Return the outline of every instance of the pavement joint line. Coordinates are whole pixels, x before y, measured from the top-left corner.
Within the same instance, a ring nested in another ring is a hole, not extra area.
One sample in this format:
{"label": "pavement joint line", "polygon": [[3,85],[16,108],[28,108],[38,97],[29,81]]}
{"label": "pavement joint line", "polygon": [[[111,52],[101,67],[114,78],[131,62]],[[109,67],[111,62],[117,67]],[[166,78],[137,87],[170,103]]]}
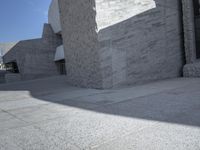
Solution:
{"label": "pavement joint line", "polygon": [[23,98],[19,100],[20,99],[16,100],[10,100],[6,101],[8,100],[0,101],[0,103],[11,102],[17,101],[15,102],[25,100],[27,100],[35,97],[26,97],[28,98]]}
{"label": "pavement joint line", "polygon": [[60,121],[59,120],[67,117],[64,116],[59,116],[61,117],[57,117],[53,118],[40,121],[36,122],[29,122],[30,124],[34,126],[35,125],[47,122],[58,121],[56,120]]}
{"label": "pavement joint line", "polygon": [[3,112],[8,114],[16,119],[17,119],[26,123],[29,123],[24,120],[20,118],[19,118],[15,115],[5,110],[3,110]]}
{"label": "pavement joint line", "polygon": [[5,129],[1,130],[3,129],[0,129],[0,133],[3,132],[7,132],[5,131],[11,130],[18,129],[31,126],[31,124],[26,124],[28,125],[23,125],[16,127],[12,127]]}
{"label": "pavement joint line", "polygon": [[[20,109],[24,109],[33,107],[45,105],[50,105],[48,103],[46,104],[40,104],[32,106],[23,107],[19,108],[9,109],[5,110],[9,112],[10,111],[15,111]],[[0,109],[2,109],[1,107]],[[44,101],[44,100],[43,99],[43,101]]]}

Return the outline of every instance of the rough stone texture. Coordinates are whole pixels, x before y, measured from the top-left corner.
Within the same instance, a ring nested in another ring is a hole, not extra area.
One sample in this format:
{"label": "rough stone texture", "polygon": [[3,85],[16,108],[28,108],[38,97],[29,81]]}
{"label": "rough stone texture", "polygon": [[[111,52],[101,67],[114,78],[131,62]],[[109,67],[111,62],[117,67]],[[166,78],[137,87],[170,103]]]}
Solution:
{"label": "rough stone texture", "polygon": [[195,31],[195,27],[194,23],[195,23],[194,17],[194,13],[193,0],[182,0],[183,10],[183,18],[184,34],[185,51],[186,62],[187,64],[192,63],[196,61],[196,44]]}
{"label": "rough stone texture", "polygon": [[59,3],[61,14],[61,20],[62,34],[65,52],[65,56],[67,76],[69,83],[79,86],[87,87],[102,88],[102,80],[100,66],[100,58],[98,48],[98,36],[96,31],[95,10],[95,2],[92,0],[91,1],[85,0],[78,1],[70,0],[60,0]]}
{"label": "rough stone texture", "polygon": [[200,77],[200,62],[195,62],[197,63],[190,64],[186,64],[184,67],[183,71],[184,77]]}
{"label": "rough stone texture", "polygon": [[6,63],[12,62],[16,61],[18,66],[21,77],[22,80],[39,78],[49,76],[56,75],[58,74],[56,66],[53,60],[54,60],[54,56],[56,51],[56,47],[60,45],[62,43],[61,42],[60,38],[56,35],[54,33],[50,25],[45,23],[42,38],[38,39],[29,40],[23,41],[18,42],[10,51],[5,54],[3,58],[5,64]]}
{"label": "rough stone texture", "polygon": [[161,79],[180,76],[183,64],[183,49],[181,41],[181,28],[180,1],[176,0],[171,1],[161,0],[144,0],[138,1],[126,0],[122,1],[118,0],[85,0],[81,1],[67,0],[59,0],[61,16],[62,36],[63,34],[66,63],[66,69],[68,73],[68,79],[71,84],[87,87],[108,88],[125,84],[136,84]]}

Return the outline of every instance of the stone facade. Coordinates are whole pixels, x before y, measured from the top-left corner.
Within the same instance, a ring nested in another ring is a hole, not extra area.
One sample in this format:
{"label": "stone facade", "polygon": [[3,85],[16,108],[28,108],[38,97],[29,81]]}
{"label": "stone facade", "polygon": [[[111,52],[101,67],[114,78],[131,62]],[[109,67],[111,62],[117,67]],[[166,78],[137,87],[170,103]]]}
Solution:
{"label": "stone facade", "polygon": [[3,56],[4,63],[16,62],[18,67],[21,78],[23,80],[33,79],[38,78],[50,76],[58,74],[56,66],[53,60],[55,55],[56,47],[61,44],[61,40],[59,36],[55,35],[50,25],[45,23],[42,38],[38,39],[28,40],[18,42],[13,48],[9,50],[10,51]]}
{"label": "stone facade", "polygon": [[[21,41],[10,50],[4,57],[4,63],[17,62],[22,79],[30,79],[43,77],[58,74],[56,67],[56,63],[62,62],[63,69],[66,65],[67,79],[68,83],[77,86],[91,88],[110,88],[125,85],[139,84],[162,79],[178,77],[183,75],[187,77],[199,77],[199,55],[197,38],[200,42],[200,19],[196,20],[194,13],[194,0],[83,0],[79,1],[73,0],[52,0],[49,10],[48,21],[50,23],[45,25],[42,39]],[[197,33],[198,28],[199,34]]]}
{"label": "stone facade", "polygon": [[71,84],[87,87],[104,88],[108,88],[126,84],[135,84],[147,82],[154,80],[176,77],[181,76],[184,59],[182,41],[181,12],[180,1],[178,0],[169,1],[163,0],[144,0],[138,1],[126,0],[122,1],[114,0],[83,0],[78,2],[73,0],[59,0],[59,3],[61,15],[61,21],[62,33],[65,51],[67,77]]}

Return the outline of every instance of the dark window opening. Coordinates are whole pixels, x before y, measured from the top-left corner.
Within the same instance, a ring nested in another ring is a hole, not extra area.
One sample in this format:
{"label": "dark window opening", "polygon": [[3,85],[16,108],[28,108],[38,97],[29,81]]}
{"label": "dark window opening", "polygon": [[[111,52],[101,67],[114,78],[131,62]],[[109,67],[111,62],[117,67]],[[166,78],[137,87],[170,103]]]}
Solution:
{"label": "dark window opening", "polygon": [[199,5],[199,0],[193,0],[194,8],[194,14],[195,16],[199,16],[200,15],[199,8],[200,8]]}
{"label": "dark window opening", "polygon": [[196,44],[196,58],[199,59],[200,57],[200,9],[199,0],[193,0],[194,8],[195,25],[195,30]]}
{"label": "dark window opening", "polygon": [[62,75],[66,75],[67,74],[66,71],[65,60],[64,59],[62,60],[56,61],[57,69],[58,67],[58,72]]}
{"label": "dark window opening", "polygon": [[11,63],[7,63],[5,64],[6,70],[7,71],[13,73],[19,73],[19,70],[16,62],[9,62]]}

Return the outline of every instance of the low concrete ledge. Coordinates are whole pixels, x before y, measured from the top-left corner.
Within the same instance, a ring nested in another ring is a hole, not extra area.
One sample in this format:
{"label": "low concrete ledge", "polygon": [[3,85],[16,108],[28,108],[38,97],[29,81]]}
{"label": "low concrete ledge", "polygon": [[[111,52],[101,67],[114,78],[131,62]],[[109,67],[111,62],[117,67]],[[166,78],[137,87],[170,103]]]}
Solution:
{"label": "low concrete ledge", "polygon": [[21,81],[21,77],[20,74],[16,73],[9,73],[5,74],[5,79],[6,83],[10,83],[17,82]]}
{"label": "low concrete ledge", "polygon": [[184,77],[200,77],[200,62],[195,62],[197,63],[190,64],[186,64],[184,67],[183,71]]}

